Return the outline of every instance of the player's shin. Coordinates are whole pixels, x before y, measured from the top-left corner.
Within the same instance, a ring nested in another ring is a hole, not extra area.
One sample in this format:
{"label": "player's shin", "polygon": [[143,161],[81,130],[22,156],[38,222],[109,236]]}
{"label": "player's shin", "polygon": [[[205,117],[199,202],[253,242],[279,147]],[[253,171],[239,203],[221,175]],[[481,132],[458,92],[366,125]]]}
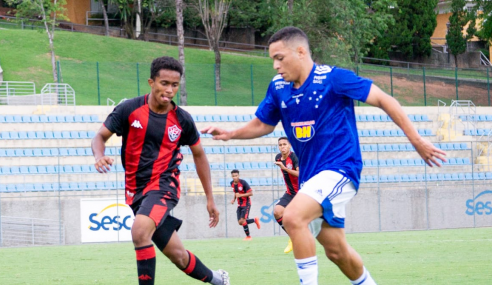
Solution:
{"label": "player's shin", "polygon": [[[214,277],[214,273],[201,262],[194,254],[187,250],[188,256],[189,256],[189,260],[187,265],[182,271],[192,278],[205,282],[211,283],[212,282]],[[219,284],[223,284],[221,283],[216,283]]]}
{"label": "player's shin", "polygon": [[244,233],[245,231],[246,236],[250,236],[249,227],[246,221],[243,225]]}
{"label": "player's shin", "polygon": [[135,248],[136,254],[139,285],[154,285],[155,274],[156,260],[155,250],[152,244],[142,247]]}
{"label": "player's shin", "polygon": [[283,217],[279,217],[281,218],[276,219],[277,222],[284,231],[286,232],[285,228],[284,228],[282,220],[283,220]]}
{"label": "player's shin", "polygon": [[301,259],[295,259],[296,265],[297,265],[297,269],[300,280],[300,284],[303,285],[317,285],[318,283],[318,269],[317,258],[318,257],[314,256],[312,257]]}

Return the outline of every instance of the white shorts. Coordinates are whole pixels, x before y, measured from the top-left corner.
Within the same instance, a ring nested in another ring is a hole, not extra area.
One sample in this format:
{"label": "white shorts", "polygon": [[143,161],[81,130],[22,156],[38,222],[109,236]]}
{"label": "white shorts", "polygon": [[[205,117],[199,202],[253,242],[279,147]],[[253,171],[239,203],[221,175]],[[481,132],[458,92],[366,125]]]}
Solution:
{"label": "white shorts", "polygon": [[351,180],[337,172],[327,170],[319,173],[304,183],[299,192],[308,195],[319,203],[323,209],[323,215],[322,217],[331,227],[344,228],[345,216],[345,205],[355,196],[357,192]]}

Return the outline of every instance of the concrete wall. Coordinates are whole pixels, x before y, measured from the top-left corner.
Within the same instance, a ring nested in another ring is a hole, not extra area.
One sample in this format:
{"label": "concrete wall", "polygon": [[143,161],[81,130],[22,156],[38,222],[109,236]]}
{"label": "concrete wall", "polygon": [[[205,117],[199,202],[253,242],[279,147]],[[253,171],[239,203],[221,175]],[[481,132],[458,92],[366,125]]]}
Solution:
{"label": "concrete wall", "polygon": [[[472,227],[492,227],[492,194],[486,193],[475,200],[475,204],[468,202],[480,193],[491,188],[487,185],[475,186],[471,184],[458,187],[441,187],[434,185],[427,188],[423,187],[406,187],[402,187],[398,185],[381,187],[361,188],[358,195],[347,205],[346,232],[368,232],[414,230]],[[185,221],[179,232],[181,239],[202,239],[207,238],[244,237],[243,228],[237,224],[236,213],[237,206],[229,203],[231,195],[215,195],[215,201],[220,213],[220,223],[215,229],[208,228],[208,216],[205,196],[183,196],[178,205],[173,211],[173,215]],[[9,216],[52,219],[58,219],[60,213],[65,229],[65,244],[80,244],[80,202],[78,197],[62,197],[59,204],[57,197],[47,198],[32,198],[3,198],[1,202],[1,210],[2,216]],[[251,217],[259,217],[263,226],[260,231],[253,225],[249,226],[252,237],[284,234],[279,228],[272,216],[274,200],[282,194],[282,190],[256,192],[252,199]],[[479,210],[471,214],[474,206]]]}
{"label": "concrete wall", "polygon": [[67,3],[65,7],[66,9],[66,15],[69,19],[70,22],[78,24],[82,24],[85,25],[86,19],[86,11],[90,11],[91,5],[90,0],[67,0]]}

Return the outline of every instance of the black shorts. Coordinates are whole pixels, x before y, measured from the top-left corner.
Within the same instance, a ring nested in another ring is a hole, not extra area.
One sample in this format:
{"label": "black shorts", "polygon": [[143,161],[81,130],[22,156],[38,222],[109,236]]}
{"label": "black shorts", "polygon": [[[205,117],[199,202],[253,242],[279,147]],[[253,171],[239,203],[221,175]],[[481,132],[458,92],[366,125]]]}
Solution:
{"label": "black shorts", "polygon": [[292,200],[295,196],[295,194],[291,195],[286,192],[284,194],[279,200],[276,205],[277,205],[281,206],[285,208]]}
{"label": "black shorts", "polygon": [[159,190],[152,190],[154,191],[149,191],[141,197],[137,201],[133,201],[131,207],[135,216],[139,214],[147,216],[153,220],[155,224],[156,228],[158,228],[162,225],[173,208],[177,205],[178,201],[176,197],[173,193],[169,191]]}
{"label": "black shorts", "polygon": [[245,206],[240,206],[238,207],[236,212],[237,214],[237,220],[239,221],[241,218],[248,219],[249,213],[251,206],[252,205],[249,205]]}

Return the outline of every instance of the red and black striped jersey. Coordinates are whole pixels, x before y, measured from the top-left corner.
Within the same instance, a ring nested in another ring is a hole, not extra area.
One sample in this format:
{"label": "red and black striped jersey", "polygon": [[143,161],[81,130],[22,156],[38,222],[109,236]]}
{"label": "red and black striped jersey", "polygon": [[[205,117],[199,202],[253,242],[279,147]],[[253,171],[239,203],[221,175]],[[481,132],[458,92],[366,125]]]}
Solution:
{"label": "red and black striped jersey", "polygon": [[180,145],[195,145],[200,143],[200,136],[193,120],[189,113],[172,103],[174,108],[166,114],[158,114],[150,110],[148,103],[149,94],[127,100],[118,105],[107,118],[103,125],[112,132],[123,137],[121,156],[123,166],[125,170],[125,190],[127,204],[131,205],[134,200],[151,190],[162,190],[169,185],[177,188],[177,199],[180,195],[179,180],[179,171],[178,167],[184,157],[180,152]]}
{"label": "red and black striped jersey", "polygon": [[[231,187],[234,193],[238,193],[243,194],[251,192],[252,190],[249,185],[245,180],[239,179],[238,185],[233,182],[235,181],[231,181]],[[250,196],[246,197],[243,197],[237,198],[238,202],[238,206],[246,206],[251,205],[251,201]]]}
{"label": "red and black striped jersey", "polygon": [[[286,171],[282,170],[282,172],[286,186],[287,190],[286,192],[291,195],[294,195],[298,192],[299,188],[298,181],[298,177],[295,176],[290,174]],[[287,168],[292,170],[296,170],[299,166],[298,163],[299,165],[298,159],[294,152],[290,152],[288,156],[285,160],[282,160],[282,154],[280,153],[276,155],[275,161],[281,161],[283,165]]]}

